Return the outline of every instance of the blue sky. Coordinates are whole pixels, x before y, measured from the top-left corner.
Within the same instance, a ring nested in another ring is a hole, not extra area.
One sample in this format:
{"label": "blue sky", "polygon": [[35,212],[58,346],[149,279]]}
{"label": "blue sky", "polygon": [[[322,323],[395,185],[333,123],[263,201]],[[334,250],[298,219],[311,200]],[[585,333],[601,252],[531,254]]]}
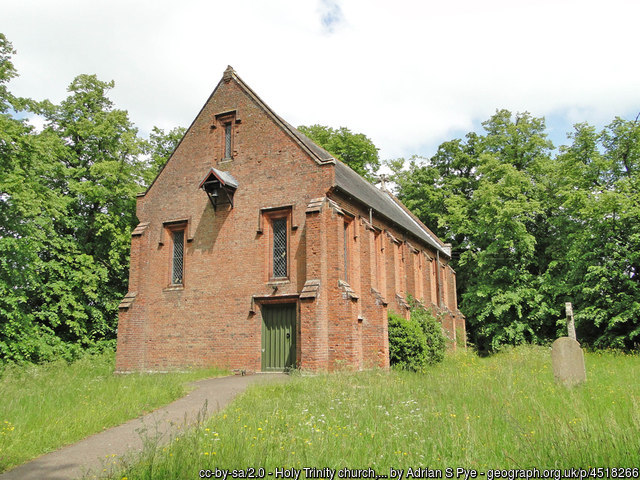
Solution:
{"label": "blue sky", "polygon": [[487,0],[479,1],[285,0],[207,0],[108,0],[22,0],[3,3],[0,27],[18,52],[13,60],[21,76],[9,85],[15,94],[60,102],[73,78],[80,73],[95,73],[103,80],[115,80],[116,86],[110,95],[118,107],[125,109],[144,135],[155,125],[165,128],[189,125],[229,65],[280,115],[294,125],[319,123],[335,127],[344,126],[369,136],[380,149],[382,158],[433,154],[441,142],[464,135],[501,108],[545,116],[553,143],[562,144],[573,123],[587,121],[601,128],[616,116],[633,119],[640,110],[640,63],[636,59],[637,32],[640,4],[637,0]]}

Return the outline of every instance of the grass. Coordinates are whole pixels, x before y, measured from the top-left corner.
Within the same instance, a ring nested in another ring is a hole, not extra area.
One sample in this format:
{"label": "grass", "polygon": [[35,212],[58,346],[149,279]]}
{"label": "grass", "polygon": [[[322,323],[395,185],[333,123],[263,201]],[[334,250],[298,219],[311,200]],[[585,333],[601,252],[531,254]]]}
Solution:
{"label": "grass", "polygon": [[114,353],[110,352],[101,355],[87,356],[71,364],[63,361],[37,366],[7,367],[0,377],[0,472],[33,458],[150,411],[186,394],[186,384],[193,380],[223,374],[221,370],[195,370],[183,373],[114,375]]}
{"label": "grass", "polygon": [[463,467],[485,472],[489,469],[620,467],[638,467],[640,458],[640,357],[611,353],[586,354],[588,382],[571,390],[556,384],[552,375],[549,348],[521,347],[487,358],[480,358],[469,352],[450,356],[443,363],[422,374],[377,371],[293,377],[289,383],[252,387],[225,410],[174,441],[170,446],[153,448],[114,479],[146,479],[197,478],[201,469],[264,468],[267,473],[281,467],[375,468],[378,474],[389,474],[389,468],[426,467],[437,469]]}

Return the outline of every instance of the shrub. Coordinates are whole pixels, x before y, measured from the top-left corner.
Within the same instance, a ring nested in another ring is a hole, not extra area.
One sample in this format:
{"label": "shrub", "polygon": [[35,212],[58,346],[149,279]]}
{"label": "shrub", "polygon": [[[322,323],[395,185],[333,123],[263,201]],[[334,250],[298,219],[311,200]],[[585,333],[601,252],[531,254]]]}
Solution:
{"label": "shrub", "polygon": [[427,363],[426,355],[427,343],[425,335],[419,324],[413,321],[407,320],[397,314],[389,313],[388,329],[390,362],[392,366],[402,369],[417,371],[421,370]]}
{"label": "shrub", "polygon": [[390,311],[388,326],[390,362],[392,366],[406,370],[419,371],[428,365],[433,365],[442,361],[445,355],[447,341],[442,331],[442,326],[432,313],[419,303],[409,298],[411,308],[410,321]]}
{"label": "shrub", "polygon": [[442,331],[442,327],[439,321],[433,316],[431,312],[421,306],[414,306],[411,311],[411,320],[419,325],[425,337],[425,358],[427,364],[432,365],[443,361],[446,349],[446,339]]}

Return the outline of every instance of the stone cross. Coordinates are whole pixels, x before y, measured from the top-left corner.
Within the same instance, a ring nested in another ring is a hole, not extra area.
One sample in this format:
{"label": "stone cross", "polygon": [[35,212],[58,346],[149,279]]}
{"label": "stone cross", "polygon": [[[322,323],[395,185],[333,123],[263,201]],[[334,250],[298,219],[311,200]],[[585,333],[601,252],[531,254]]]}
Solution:
{"label": "stone cross", "polygon": [[574,319],[573,313],[572,302],[566,302],[565,305],[566,312],[567,322],[568,337],[573,338],[571,339],[577,340],[576,335]]}
{"label": "stone cross", "polygon": [[384,174],[380,174],[379,177],[379,178],[381,185],[380,189],[384,191],[387,191],[387,188],[386,184],[388,180],[388,175]]}

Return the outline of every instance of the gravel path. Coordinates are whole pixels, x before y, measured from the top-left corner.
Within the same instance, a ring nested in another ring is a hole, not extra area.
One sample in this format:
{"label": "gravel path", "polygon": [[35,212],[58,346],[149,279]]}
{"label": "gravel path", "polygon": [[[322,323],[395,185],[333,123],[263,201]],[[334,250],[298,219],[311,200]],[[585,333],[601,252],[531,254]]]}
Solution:
{"label": "gravel path", "polygon": [[161,441],[166,441],[173,432],[195,422],[199,416],[207,418],[224,407],[251,384],[264,382],[285,381],[288,377],[283,374],[256,374],[245,376],[232,376],[201,380],[193,383],[196,388],[184,397],[149,414],[91,436],[77,443],[45,455],[19,466],[0,475],[0,480],[68,480],[78,478],[99,478],[118,464],[119,459],[142,451],[144,431],[151,437],[161,436]]}

